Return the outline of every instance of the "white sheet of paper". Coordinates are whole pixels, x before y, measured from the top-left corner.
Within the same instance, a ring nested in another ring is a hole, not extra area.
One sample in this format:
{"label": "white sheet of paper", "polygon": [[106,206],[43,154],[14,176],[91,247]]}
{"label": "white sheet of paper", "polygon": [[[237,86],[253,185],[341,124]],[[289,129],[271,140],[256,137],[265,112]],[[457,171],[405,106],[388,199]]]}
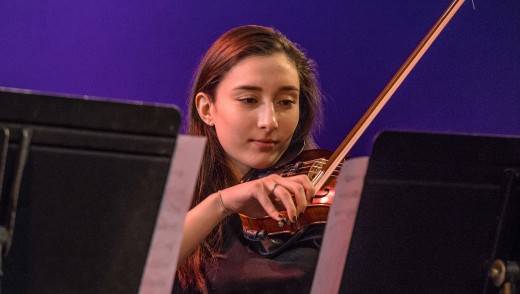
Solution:
{"label": "white sheet of paper", "polygon": [[311,290],[311,294],[321,294],[338,293],[342,277],[346,259],[353,230],[358,207],[361,195],[364,179],[368,165],[368,157],[360,157],[347,160],[344,162],[339,176],[337,179],[336,190],[332,206],[329,211],[328,217],[314,278]]}
{"label": "white sheet of paper", "polygon": [[178,135],[175,152],[171,162],[167,180],[147,259],[139,290],[139,294],[170,294],[173,286],[182,236],[185,217],[190,206],[207,138],[182,135]]}

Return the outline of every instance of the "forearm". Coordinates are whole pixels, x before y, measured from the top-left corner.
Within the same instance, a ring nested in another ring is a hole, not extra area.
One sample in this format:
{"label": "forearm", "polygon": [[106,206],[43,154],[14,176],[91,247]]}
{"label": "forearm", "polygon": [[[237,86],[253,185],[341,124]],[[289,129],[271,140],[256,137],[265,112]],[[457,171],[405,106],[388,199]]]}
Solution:
{"label": "forearm", "polygon": [[196,206],[189,211],[188,212],[184,223],[183,232],[183,236],[180,249],[178,266],[182,265],[186,259],[195,249],[209,234],[216,225],[221,221],[222,221],[227,214],[227,212],[221,204],[218,193],[213,193]]}

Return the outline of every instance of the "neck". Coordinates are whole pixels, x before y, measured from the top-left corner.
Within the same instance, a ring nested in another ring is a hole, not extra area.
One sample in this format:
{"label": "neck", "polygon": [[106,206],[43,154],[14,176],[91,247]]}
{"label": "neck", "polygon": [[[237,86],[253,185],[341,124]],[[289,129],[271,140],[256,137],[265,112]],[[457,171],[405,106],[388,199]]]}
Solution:
{"label": "neck", "polygon": [[230,160],[227,161],[228,165],[231,170],[232,173],[237,182],[239,182],[250,169],[251,168],[237,166],[237,164],[236,164]]}

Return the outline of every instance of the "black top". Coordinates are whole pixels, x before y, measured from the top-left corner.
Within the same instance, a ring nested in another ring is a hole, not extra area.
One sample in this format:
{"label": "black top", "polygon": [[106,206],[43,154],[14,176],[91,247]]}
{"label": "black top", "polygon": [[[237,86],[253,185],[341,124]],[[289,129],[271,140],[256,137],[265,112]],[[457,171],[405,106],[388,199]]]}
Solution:
{"label": "black top", "polygon": [[[242,236],[239,217],[233,214],[225,226],[225,237],[223,255],[218,258],[216,263],[206,269],[206,277],[208,284],[208,291],[213,294],[220,293],[309,293],[319,252],[315,246],[309,245],[290,248],[274,258],[265,258],[252,251],[247,245],[247,241]],[[173,293],[199,293],[193,289],[182,289],[176,280]]]}
{"label": "black top", "polygon": [[[224,293],[308,293],[312,284],[319,251],[318,246],[312,241],[308,242],[302,241],[272,258],[263,257],[249,248],[248,242],[243,236],[239,215],[235,214],[227,218],[224,228],[224,239],[223,254],[219,256],[215,264],[206,265],[206,279],[208,283],[208,292],[213,294]],[[275,169],[282,166],[295,159],[308,146],[302,141],[296,141],[291,143],[290,147],[273,168],[267,170]],[[267,175],[266,170],[252,170],[244,176],[244,180],[261,177]],[[175,281],[173,293],[198,293],[197,289],[182,289],[177,281]],[[317,228],[320,236],[321,228]]]}

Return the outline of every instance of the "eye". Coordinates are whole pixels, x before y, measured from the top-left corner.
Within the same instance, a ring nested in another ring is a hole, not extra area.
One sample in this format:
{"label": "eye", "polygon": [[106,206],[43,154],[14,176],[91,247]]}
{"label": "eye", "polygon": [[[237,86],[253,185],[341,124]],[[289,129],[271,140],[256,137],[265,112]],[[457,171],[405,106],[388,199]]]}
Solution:
{"label": "eye", "polygon": [[255,104],[257,101],[257,99],[253,97],[246,97],[238,99],[241,103],[246,104]]}
{"label": "eye", "polygon": [[282,99],[278,101],[278,104],[285,107],[289,107],[297,103],[292,99],[288,99],[290,98],[286,99]]}

